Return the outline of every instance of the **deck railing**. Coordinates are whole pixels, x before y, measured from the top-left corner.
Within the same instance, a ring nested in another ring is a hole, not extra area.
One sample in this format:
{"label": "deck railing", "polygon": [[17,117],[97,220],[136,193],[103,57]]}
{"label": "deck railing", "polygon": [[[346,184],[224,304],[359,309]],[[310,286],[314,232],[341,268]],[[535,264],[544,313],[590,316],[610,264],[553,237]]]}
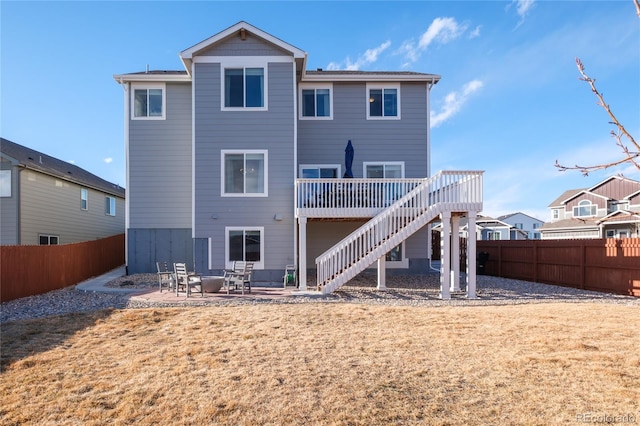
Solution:
{"label": "deck railing", "polygon": [[446,211],[455,212],[482,211],[482,171],[443,171],[430,178],[422,179],[416,186],[362,226],[316,258],[317,282],[323,293],[332,292],[432,220],[439,214]]}
{"label": "deck railing", "polygon": [[422,183],[425,179],[352,179],[296,179],[297,202],[296,209],[296,216],[315,217],[372,217],[395,202]]}

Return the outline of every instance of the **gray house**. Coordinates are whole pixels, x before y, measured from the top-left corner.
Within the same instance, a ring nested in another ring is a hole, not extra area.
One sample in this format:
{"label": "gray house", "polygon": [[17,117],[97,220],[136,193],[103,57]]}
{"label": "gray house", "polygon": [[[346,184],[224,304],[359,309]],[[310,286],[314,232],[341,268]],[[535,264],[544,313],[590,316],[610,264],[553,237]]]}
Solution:
{"label": "gray house", "polygon": [[518,212],[500,216],[499,215],[498,220],[508,224],[514,228],[510,231],[511,239],[522,239],[523,237],[527,239],[540,239],[541,237],[540,228],[544,225],[544,221],[535,218],[521,212]]}
{"label": "gray house", "polygon": [[0,243],[4,245],[52,245],[73,243],[93,240],[123,233],[125,229],[125,190],[117,185],[107,181],[77,166],[2,138],[0,142],[0,212],[1,216]]}
{"label": "gray house", "polygon": [[[429,93],[440,77],[433,74],[410,72],[306,71],[307,53],[247,23],[240,22],[179,53],[184,71],[152,71],[113,75],[124,90],[127,169],[127,262],[129,273],[155,271],[155,261],[186,261],[200,273],[219,274],[236,260],[255,261],[254,281],[281,281],[285,265],[297,264],[301,289],[306,289],[308,272],[320,290],[329,293],[366,268],[378,267],[379,288],[384,288],[384,274],[388,267],[426,273],[430,249],[428,226],[435,219],[469,216],[471,223],[482,208],[482,172],[442,172],[431,177],[430,162],[429,118]],[[449,295],[449,263],[442,261],[446,269],[443,298]],[[475,262],[471,262],[471,296],[475,296]]]}

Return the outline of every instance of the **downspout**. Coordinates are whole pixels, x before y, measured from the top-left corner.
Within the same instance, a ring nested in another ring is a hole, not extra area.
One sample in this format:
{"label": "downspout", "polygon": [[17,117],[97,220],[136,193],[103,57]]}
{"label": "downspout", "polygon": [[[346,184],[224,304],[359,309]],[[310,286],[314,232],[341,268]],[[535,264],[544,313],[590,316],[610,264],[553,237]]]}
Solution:
{"label": "downspout", "polygon": [[[431,82],[427,84],[427,97],[426,101],[427,111],[427,178],[431,176],[431,153],[430,146],[431,142],[430,133],[430,92],[436,81],[432,78]],[[440,270],[432,266],[432,253],[433,249],[432,247],[433,243],[432,238],[432,224],[428,224],[427,229],[427,243],[428,251],[427,255],[429,267],[429,270],[433,270],[439,272]]]}
{"label": "downspout", "polygon": [[129,264],[128,253],[128,241],[130,222],[130,185],[129,178],[130,174],[129,165],[129,132],[130,104],[129,100],[130,88],[130,83],[123,80],[123,78],[119,78],[119,84],[123,87],[124,93],[124,133],[125,155],[125,174],[126,172],[125,183],[126,190],[125,197],[125,275],[129,274],[128,268]]}

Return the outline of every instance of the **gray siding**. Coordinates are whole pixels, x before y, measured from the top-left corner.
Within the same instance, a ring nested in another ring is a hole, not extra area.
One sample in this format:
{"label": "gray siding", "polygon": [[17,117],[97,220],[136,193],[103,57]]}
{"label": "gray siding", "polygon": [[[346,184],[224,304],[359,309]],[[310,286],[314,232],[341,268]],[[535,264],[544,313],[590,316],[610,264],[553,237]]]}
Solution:
{"label": "gray siding", "polygon": [[247,32],[245,41],[241,40],[237,34],[233,35],[213,46],[198,53],[198,56],[290,56],[290,53],[285,51],[279,47],[269,43]]}
{"label": "gray siding", "polygon": [[344,149],[348,140],[352,141],[355,151],[353,167],[354,177],[363,177],[362,167],[364,162],[377,161],[403,161],[405,165],[405,178],[421,178],[427,175],[428,156],[427,151],[428,113],[426,105],[427,94],[426,83],[401,83],[401,120],[366,120],[367,100],[366,83],[361,83],[333,83],[334,102],[333,120],[298,120],[298,164],[342,164],[344,169]]}
{"label": "gray siding", "polygon": [[[156,262],[162,262],[166,261],[170,264],[177,262],[185,262],[188,266],[193,264],[193,241],[191,237],[191,228],[186,229],[129,229],[127,236],[127,254],[128,258],[127,269],[127,274],[146,273],[156,272]],[[192,265],[189,269],[193,269]]]}
{"label": "gray siding", "polygon": [[128,157],[129,179],[127,193],[130,205],[129,228],[167,229],[174,228],[178,229],[191,227],[191,214],[192,210],[191,195],[192,170],[191,165],[192,158],[191,113],[191,84],[166,83],[166,120],[129,120],[129,144]]}
{"label": "gray siding", "polygon": [[20,243],[18,234],[19,224],[18,220],[19,210],[19,185],[18,187],[19,172],[17,167],[13,167],[11,163],[4,160],[0,162],[0,170],[11,170],[11,197],[0,197],[0,245],[16,245]]}
{"label": "gray siding", "polygon": [[81,190],[83,186],[30,170],[23,170],[20,175],[20,183],[21,245],[39,245],[39,235],[43,234],[59,236],[59,244],[65,244],[97,239],[119,234],[124,232],[124,224],[125,210],[124,199],[116,197],[116,216],[110,216],[106,214],[106,194],[92,189],[88,189],[88,210],[81,210]]}
{"label": "gray siding", "polygon": [[[267,111],[221,111],[220,64],[195,64],[195,170],[195,236],[204,239],[213,238],[212,250],[210,254],[213,270],[224,268],[225,244],[225,226],[264,227],[265,252],[264,269],[283,272],[286,263],[293,263],[294,225],[293,198],[294,166],[294,77],[294,63],[272,63],[268,65],[268,86]],[[268,197],[221,197],[221,149],[268,150]],[[274,221],[275,214],[282,214],[283,221]]]}

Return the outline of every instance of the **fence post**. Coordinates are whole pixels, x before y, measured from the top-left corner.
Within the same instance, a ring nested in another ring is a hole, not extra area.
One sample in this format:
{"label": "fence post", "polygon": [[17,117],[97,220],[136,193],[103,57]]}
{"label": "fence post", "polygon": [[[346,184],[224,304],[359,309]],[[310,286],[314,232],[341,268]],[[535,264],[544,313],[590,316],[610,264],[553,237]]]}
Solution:
{"label": "fence post", "polygon": [[581,248],[580,259],[580,289],[585,289],[586,269],[586,240],[581,240],[580,243],[579,247]]}

